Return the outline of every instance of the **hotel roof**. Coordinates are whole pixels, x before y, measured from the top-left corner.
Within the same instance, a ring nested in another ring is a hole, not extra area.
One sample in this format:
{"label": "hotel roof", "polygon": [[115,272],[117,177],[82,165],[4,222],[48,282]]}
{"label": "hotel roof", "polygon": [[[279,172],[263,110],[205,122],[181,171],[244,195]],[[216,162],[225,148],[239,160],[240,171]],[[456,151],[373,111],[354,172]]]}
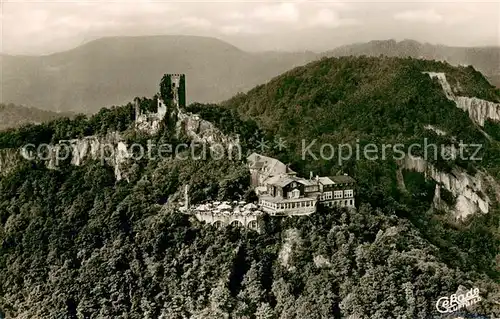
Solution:
{"label": "hotel roof", "polygon": [[309,197],[291,198],[275,197],[267,195],[259,197],[259,198],[266,201],[274,203],[281,203],[300,202],[317,202],[317,199],[314,197]]}
{"label": "hotel roof", "polygon": [[328,177],[319,177],[319,182],[323,185],[333,185],[336,183]]}
{"label": "hotel roof", "polygon": [[293,182],[301,183],[301,184],[305,185],[309,185],[308,181],[302,178],[297,177],[288,175],[278,175],[270,178],[266,180],[266,184],[283,187]]}
{"label": "hotel roof", "polygon": [[336,176],[331,176],[330,179],[336,184],[341,184],[356,183],[356,180],[351,177],[347,175],[338,175]]}

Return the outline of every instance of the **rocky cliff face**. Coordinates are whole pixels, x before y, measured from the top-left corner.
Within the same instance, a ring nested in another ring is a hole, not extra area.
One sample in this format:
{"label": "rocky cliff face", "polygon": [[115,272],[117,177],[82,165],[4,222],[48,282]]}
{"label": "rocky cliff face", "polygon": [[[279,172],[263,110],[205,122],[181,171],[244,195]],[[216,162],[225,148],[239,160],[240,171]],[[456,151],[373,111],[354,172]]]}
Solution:
{"label": "rocky cliff face", "polygon": [[488,120],[500,121],[500,103],[496,103],[480,99],[473,97],[473,98],[461,96],[456,96],[446,78],[445,73],[425,72],[432,78],[437,78],[442,87],[445,94],[448,99],[454,101],[458,107],[468,113],[471,120],[481,126],[484,126],[485,121]]}
{"label": "rocky cliff face", "polygon": [[[451,173],[441,172],[432,165],[423,159],[418,157],[408,157],[399,162],[400,168],[423,173],[426,178],[434,180],[439,185],[453,194],[456,199],[456,203],[454,207],[450,207],[456,218],[461,219],[477,212],[485,213],[489,212],[492,200],[487,194],[490,189],[494,190],[495,194],[495,199],[497,202],[500,198],[498,193],[499,185],[487,174],[480,172],[473,176],[458,168]],[[434,200],[434,204],[438,204],[441,209],[443,203],[439,201],[439,194],[437,189]]]}
{"label": "rocky cliff face", "polygon": [[[14,168],[22,159],[29,160],[44,160],[49,169],[57,169],[61,161],[69,159],[72,165],[80,166],[89,160],[96,160],[113,167],[117,181],[126,178],[127,161],[133,158],[131,147],[124,142],[119,132],[111,132],[104,136],[88,136],[80,139],[62,140],[57,144],[48,146],[43,156],[35,153],[35,148],[30,149],[30,153],[15,149],[6,149],[0,150],[0,174],[5,174]],[[211,123],[202,119],[198,115],[184,112],[177,110],[176,134],[188,136],[193,142],[204,143],[211,147],[218,143],[231,151],[233,146],[239,147],[238,137],[228,137]],[[153,135],[157,131],[163,119],[153,115],[147,119],[142,119],[135,123],[135,127]],[[154,119],[152,123],[149,119]]]}
{"label": "rocky cliff face", "polygon": [[51,151],[52,155],[46,166],[51,169],[57,169],[59,158],[56,154],[63,154],[68,148],[71,152],[70,159],[72,165],[78,166],[82,165],[89,160],[97,160],[114,168],[115,175],[117,180],[121,180],[125,176],[122,165],[131,155],[126,144],[122,140],[121,135],[117,132],[112,132],[102,137],[90,136],[79,139],[63,140],[53,147]]}
{"label": "rocky cliff face", "polygon": [[200,118],[200,116],[192,113],[185,113],[181,111],[178,114],[178,119],[176,125],[176,133],[179,137],[182,134],[187,135],[191,140],[197,143],[205,143],[208,145],[212,145],[216,144],[225,145],[229,148],[240,144],[237,136],[227,136],[214,125],[210,122]]}
{"label": "rocky cliff face", "polygon": [[298,230],[294,228],[290,229],[287,229],[284,234],[283,244],[279,252],[278,257],[280,264],[284,267],[289,271],[293,271],[296,269],[293,265],[293,260],[294,250],[302,245],[302,239]]}
{"label": "rocky cliff face", "polygon": [[15,149],[0,149],[0,175],[2,174],[6,174],[15,168],[22,159],[21,154],[21,150]]}
{"label": "rocky cliff face", "polygon": [[78,166],[82,165],[89,160],[96,160],[113,167],[117,180],[121,180],[125,176],[122,165],[130,156],[127,146],[122,140],[119,133],[114,132],[102,137],[94,136],[90,136],[79,139],[61,140],[58,144],[52,145],[47,145],[38,153],[36,146],[32,147],[17,149],[4,149],[0,150],[0,174],[6,174],[16,167],[22,160],[35,161],[43,161],[49,169],[57,169],[63,161],[69,160],[72,165]]}
{"label": "rocky cliff face", "polygon": [[430,130],[434,132],[438,135],[442,136],[446,136],[447,134],[446,132],[432,125],[427,125],[423,127],[426,128],[424,129]]}

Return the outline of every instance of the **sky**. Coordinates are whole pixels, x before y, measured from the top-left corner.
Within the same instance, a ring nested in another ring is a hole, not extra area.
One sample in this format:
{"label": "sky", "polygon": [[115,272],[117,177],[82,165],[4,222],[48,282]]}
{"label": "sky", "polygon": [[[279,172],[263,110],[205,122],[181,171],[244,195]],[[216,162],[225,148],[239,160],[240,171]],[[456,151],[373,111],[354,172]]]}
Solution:
{"label": "sky", "polygon": [[254,51],[274,50],[289,51],[322,51],[346,44],[376,40],[394,39],[398,40],[411,39],[423,42],[456,46],[471,46],[500,45],[500,1],[478,2],[456,0],[435,2],[427,1],[412,2],[406,1],[317,1],[298,0],[286,1],[257,0],[205,1],[89,0],[84,1],[60,0],[41,1],[37,0],[0,0],[0,51],[4,53],[38,55],[70,49],[97,38],[108,36],[126,36],[175,34],[210,36],[229,42],[245,50]]}

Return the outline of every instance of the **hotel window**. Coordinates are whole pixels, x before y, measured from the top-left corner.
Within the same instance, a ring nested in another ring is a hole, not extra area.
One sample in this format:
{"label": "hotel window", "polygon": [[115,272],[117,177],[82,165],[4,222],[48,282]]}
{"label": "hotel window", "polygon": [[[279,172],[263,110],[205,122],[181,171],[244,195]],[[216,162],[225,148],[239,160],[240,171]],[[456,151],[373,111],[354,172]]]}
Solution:
{"label": "hotel window", "polygon": [[299,198],[300,196],[300,191],[296,189],[295,188],[292,192],[292,197],[295,198]]}
{"label": "hotel window", "polygon": [[326,199],[332,199],[332,192],[330,191],[329,192],[325,192],[323,195],[325,200]]}
{"label": "hotel window", "polygon": [[353,197],[353,190],[345,190],[344,193],[344,197],[347,198]]}
{"label": "hotel window", "polygon": [[334,198],[337,199],[342,198],[343,192],[341,191],[334,191]]}

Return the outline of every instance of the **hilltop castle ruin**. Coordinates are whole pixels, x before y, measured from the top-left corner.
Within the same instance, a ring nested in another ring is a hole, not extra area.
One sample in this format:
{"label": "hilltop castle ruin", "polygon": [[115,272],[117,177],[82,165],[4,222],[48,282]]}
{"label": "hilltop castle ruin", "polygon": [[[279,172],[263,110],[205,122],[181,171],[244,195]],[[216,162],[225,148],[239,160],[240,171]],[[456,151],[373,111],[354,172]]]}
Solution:
{"label": "hilltop castle ruin", "polygon": [[157,101],[156,106],[156,110],[143,110],[140,104],[140,100],[136,98],[134,101],[135,105],[135,118],[136,128],[153,134],[157,132],[160,126],[161,121],[170,113],[175,114],[179,113],[179,108],[185,108],[186,104],[186,97],[185,74],[165,74],[162,79],[160,85],[160,92],[156,94],[155,99]]}

